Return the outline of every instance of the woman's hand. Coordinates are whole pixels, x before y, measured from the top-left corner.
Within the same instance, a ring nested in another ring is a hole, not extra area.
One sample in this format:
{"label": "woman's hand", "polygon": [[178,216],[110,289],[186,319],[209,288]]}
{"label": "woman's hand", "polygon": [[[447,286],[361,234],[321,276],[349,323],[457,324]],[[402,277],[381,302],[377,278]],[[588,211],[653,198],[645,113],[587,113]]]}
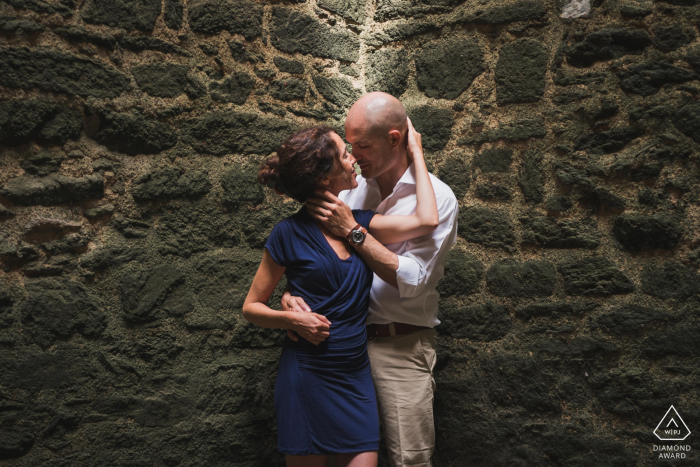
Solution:
{"label": "woman's hand", "polygon": [[423,152],[421,140],[421,136],[415,129],[412,124],[411,120],[407,117],[408,130],[407,137],[407,149],[409,155],[414,161],[416,157],[423,158]]}
{"label": "woman's hand", "polygon": [[297,334],[313,344],[317,345],[329,336],[329,330],[331,323],[325,316],[312,312],[302,312],[296,314],[292,328]]}

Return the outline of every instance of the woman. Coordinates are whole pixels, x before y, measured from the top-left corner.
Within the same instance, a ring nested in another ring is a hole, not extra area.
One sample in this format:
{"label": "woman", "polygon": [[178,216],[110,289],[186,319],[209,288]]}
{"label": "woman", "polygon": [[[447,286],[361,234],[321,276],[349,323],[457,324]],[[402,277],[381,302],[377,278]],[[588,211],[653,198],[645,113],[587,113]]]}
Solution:
{"label": "woman", "polygon": [[[243,306],[243,315],[249,322],[268,328],[291,328],[301,337],[295,342],[286,335],[279,365],[274,398],[278,432],[278,450],[286,455],[287,466],[325,466],[329,454],[337,454],[337,464],[343,467],[376,466],[379,440],[379,425],[375,394],[369,363],[365,325],[373,274],[348,240],[334,235],[312,217],[305,207],[283,220],[274,227],[266,244],[262,260]],[[354,157],[347,151],[343,140],[330,128],[321,126],[301,130],[290,136],[260,170],[258,181],[305,203],[319,187],[334,194],[357,187]],[[420,146],[420,138],[408,119],[408,152],[416,168],[417,214],[412,216],[382,216],[370,210],[352,210],[355,220],[382,243],[393,243],[424,235],[434,229],[438,222],[437,204]],[[302,297],[314,312],[301,313],[272,310],[266,304],[282,276],[286,274],[291,294]]]}

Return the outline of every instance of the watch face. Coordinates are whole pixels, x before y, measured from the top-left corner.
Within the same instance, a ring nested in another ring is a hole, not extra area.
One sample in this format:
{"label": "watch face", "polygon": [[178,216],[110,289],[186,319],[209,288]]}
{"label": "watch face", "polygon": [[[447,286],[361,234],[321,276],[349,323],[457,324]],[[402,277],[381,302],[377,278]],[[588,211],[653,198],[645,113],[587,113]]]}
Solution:
{"label": "watch face", "polygon": [[363,232],[359,230],[357,230],[352,232],[352,239],[354,243],[361,243],[364,239],[365,236]]}

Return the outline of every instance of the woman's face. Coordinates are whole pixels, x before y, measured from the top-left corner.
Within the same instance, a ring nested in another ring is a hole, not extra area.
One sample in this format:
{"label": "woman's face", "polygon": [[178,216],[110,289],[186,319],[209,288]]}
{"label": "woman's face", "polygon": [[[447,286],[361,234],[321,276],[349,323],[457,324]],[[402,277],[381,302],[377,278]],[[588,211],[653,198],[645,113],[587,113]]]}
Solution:
{"label": "woman's face", "polygon": [[357,174],[354,169],[355,159],[347,150],[345,143],[337,133],[332,132],[331,135],[338,147],[340,154],[340,164],[336,166],[334,173],[326,179],[328,183],[327,189],[336,195],[341,191],[355,188],[359,185],[356,180]]}

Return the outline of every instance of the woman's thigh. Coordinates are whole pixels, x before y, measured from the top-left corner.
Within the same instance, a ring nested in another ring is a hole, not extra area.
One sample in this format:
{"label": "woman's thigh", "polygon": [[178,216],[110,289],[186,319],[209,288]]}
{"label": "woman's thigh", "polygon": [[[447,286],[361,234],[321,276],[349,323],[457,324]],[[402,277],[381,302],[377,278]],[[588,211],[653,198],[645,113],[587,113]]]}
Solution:
{"label": "woman's thigh", "polygon": [[366,452],[361,452],[337,454],[336,459],[337,467],[376,467],[378,460],[378,451],[364,451]]}
{"label": "woman's thigh", "polygon": [[286,463],[286,467],[326,467],[328,462],[328,455],[309,455],[305,456],[285,455]]}

